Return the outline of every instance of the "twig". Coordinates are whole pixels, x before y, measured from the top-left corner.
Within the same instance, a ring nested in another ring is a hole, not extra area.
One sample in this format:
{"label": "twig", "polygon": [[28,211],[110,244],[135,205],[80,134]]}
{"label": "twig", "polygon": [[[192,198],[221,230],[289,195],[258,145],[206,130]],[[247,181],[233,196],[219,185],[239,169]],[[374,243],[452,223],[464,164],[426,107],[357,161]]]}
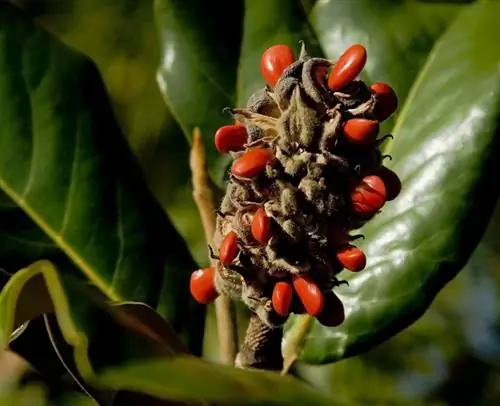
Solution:
{"label": "twig", "polygon": [[281,344],[283,336],[283,329],[280,327],[272,328],[263,323],[256,314],[252,314],[250,318],[244,341],[239,352],[235,363],[237,367],[246,369],[248,368],[272,370],[279,371],[283,365],[283,358],[281,352]]}
{"label": "twig", "polygon": [[[216,208],[215,209],[214,197],[207,171],[205,152],[201,135],[199,128],[195,128],[193,132],[193,138],[190,155],[190,166],[192,174],[193,197],[198,209],[201,219],[207,244],[210,245],[215,231],[215,220],[214,215]],[[233,365],[238,349],[238,340],[235,311],[231,301],[226,295],[220,295],[215,302],[218,333],[221,356],[223,363]]]}
{"label": "twig", "polygon": [[286,375],[292,366],[299,357],[303,347],[305,339],[311,328],[312,324],[313,318],[307,315],[299,316],[294,328],[284,337],[283,352],[283,356],[284,360],[281,375]]}

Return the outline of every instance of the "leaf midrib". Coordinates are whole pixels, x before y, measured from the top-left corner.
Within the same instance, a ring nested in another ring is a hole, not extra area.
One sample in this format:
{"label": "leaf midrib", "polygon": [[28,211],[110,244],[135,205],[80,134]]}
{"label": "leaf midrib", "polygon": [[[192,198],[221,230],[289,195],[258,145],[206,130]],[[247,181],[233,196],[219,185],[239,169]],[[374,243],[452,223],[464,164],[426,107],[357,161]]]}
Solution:
{"label": "leaf midrib", "polygon": [[112,301],[121,301],[122,299],[96,272],[93,267],[72,248],[59,232],[57,232],[44,221],[42,217],[27,203],[25,199],[21,196],[13,189],[9,185],[1,176],[0,178],[0,187],[8,197],[14,201],[48,237],[56,243],[57,245],[73,262],[97,288],[101,291]]}

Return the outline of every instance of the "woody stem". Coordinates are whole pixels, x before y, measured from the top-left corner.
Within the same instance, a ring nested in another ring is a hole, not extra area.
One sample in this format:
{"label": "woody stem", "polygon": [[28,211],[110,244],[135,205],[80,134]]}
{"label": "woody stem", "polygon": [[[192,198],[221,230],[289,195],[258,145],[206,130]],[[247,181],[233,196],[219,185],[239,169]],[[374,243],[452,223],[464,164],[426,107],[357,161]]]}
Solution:
{"label": "woody stem", "polygon": [[[193,138],[190,156],[190,166],[192,174],[193,197],[198,209],[201,218],[207,245],[211,245],[212,240],[215,230],[215,220],[214,215],[216,211],[215,206],[214,197],[207,171],[205,152],[203,145],[201,134],[199,129],[195,128],[193,132]],[[238,346],[238,340],[235,310],[231,301],[226,295],[220,295],[215,302],[217,325],[222,363],[230,365],[235,361]]]}
{"label": "woody stem", "polygon": [[283,364],[283,358],[281,354],[281,344],[283,335],[283,331],[281,327],[270,327],[263,323],[255,313],[250,318],[248,327],[245,335],[245,339],[237,356],[236,361],[236,366],[242,368],[251,368],[281,371]]}

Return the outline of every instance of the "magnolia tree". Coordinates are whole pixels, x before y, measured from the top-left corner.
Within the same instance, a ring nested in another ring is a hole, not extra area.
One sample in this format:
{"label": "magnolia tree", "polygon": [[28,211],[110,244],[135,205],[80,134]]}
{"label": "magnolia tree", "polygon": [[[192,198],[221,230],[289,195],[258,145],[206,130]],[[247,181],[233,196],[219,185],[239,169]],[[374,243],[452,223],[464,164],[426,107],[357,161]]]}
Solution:
{"label": "magnolia tree", "polygon": [[[198,210],[199,238],[204,240],[207,255],[198,264],[158,200],[158,191],[147,182],[148,164],[140,156],[120,117],[116,101],[109,98],[98,67],[63,36],[34,10],[32,1],[0,2],[0,137],[3,147],[0,169],[1,206],[0,263],[6,275],[0,298],[0,336],[4,348],[18,353],[43,374],[47,365],[60,367],[58,382],[69,376],[80,394],[70,394],[62,403],[135,404],[336,404],[350,401],[327,395],[288,374],[294,363],[327,364],[365,352],[410,326],[426,311],[439,291],[463,268],[484,233],[499,194],[496,183],[500,89],[498,70],[499,53],[495,33],[500,17],[500,2],[482,1],[455,4],[394,1],[381,6],[373,0],[299,2],[284,0],[222,2],[158,0],[146,7],[157,24],[160,60],[157,72],[148,73],[166,108],[189,142],[192,195]],[[217,315],[220,363],[204,360],[202,350],[207,305],[214,302]],[[239,346],[234,303],[249,310],[246,332]],[[38,329],[46,329],[56,352],[47,353],[35,336]],[[148,108],[148,99],[137,105],[138,112]]]}

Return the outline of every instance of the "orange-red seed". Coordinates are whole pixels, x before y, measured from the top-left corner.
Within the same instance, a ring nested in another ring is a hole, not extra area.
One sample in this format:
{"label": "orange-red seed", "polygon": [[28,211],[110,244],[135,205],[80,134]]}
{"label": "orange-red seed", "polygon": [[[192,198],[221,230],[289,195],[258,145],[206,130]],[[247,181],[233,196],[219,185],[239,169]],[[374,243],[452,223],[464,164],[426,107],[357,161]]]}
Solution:
{"label": "orange-red seed", "polygon": [[386,198],[386,188],[382,179],[379,176],[371,175],[363,178],[361,183],[355,188],[351,194],[352,206],[354,212],[361,215],[370,216],[374,214],[385,204]]}
{"label": "orange-red seed", "polygon": [[366,265],[366,256],[362,250],[352,245],[348,244],[339,250],[336,255],[338,260],[344,268],[350,271],[354,272],[358,272],[364,269]]}
{"label": "orange-red seed", "polygon": [[293,289],[291,284],[287,282],[283,281],[278,281],[275,285],[273,289],[272,298],[272,303],[273,307],[277,314],[283,317],[288,317],[289,313],[290,306],[293,298]]}
{"label": "orange-red seed", "polygon": [[245,126],[237,124],[220,127],[217,131],[214,138],[215,144],[217,150],[222,153],[226,153],[230,151],[239,151],[243,149],[245,144],[247,140],[248,135]]}
{"label": "orange-red seed", "polygon": [[309,275],[304,274],[302,275],[298,275],[293,278],[293,285],[307,313],[315,318],[319,314],[323,308],[324,304],[324,296],[322,292],[316,283]]}
{"label": "orange-red seed", "polygon": [[261,58],[260,66],[262,75],[265,81],[272,87],[274,87],[285,70],[290,65],[295,61],[295,56],[293,51],[289,46],[280,44],[279,45],[275,45],[265,50]]}
{"label": "orange-red seed", "polygon": [[365,47],[359,44],[355,44],[348,48],[339,58],[331,70],[328,81],[328,87],[333,91],[337,91],[348,85],[350,83],[358,76],[366,64],[367,54]]}
{"label": "orange-red seed", "polygon": [[232,173],[237,176],[245,178],[249,178],[253,177],[257,175],[265,169],[266,165],[274,160],[273,152],[270,149],[258,147],[250,150],[234,161],[232,167]]}
{"label": "orange-red seed", "polygon": [[376,101],[374,110],[374,114],[378,121],[382,122],[388,118],[397,110],[398,104],[398,99],[396,94],[392,88],[388,84],[379,82],[369,86],[376,96]]}
{"label": "orange-red seed", "polygon": [[366,145],[373,143],[376,139],[379,131],[379,123],[376,121],[363,118],[354,118],[346,121],[343,127],[343,131],[346,139],[353,143],[357,144]]}
{"label": "orange-red seed", "polygon": [[270,218],[266,214],[264,208],[260,207],[255,213],[252,220],[251,227],[251,232],[256,241],[265,246],[269,240],[271,236],[271,222]]}
{"label": "orange-red seed", "polygon": [[225,236],[220,245],[219,250],[219,258],[221,262],[225,267],[231,264],[237,256],[239,252],[238,241],[237,236],[235,232],[231,231]]}
{"label": "orange-red seed", "polygon": [[219,295],[215,287],[214,279],[215,275],[215,271],[213,267],[207,267],[209,268],[200,269],[192,273],[190,280],[190,291],[193,298],[198,302],[202,304],[207,304],[215,300]]}

